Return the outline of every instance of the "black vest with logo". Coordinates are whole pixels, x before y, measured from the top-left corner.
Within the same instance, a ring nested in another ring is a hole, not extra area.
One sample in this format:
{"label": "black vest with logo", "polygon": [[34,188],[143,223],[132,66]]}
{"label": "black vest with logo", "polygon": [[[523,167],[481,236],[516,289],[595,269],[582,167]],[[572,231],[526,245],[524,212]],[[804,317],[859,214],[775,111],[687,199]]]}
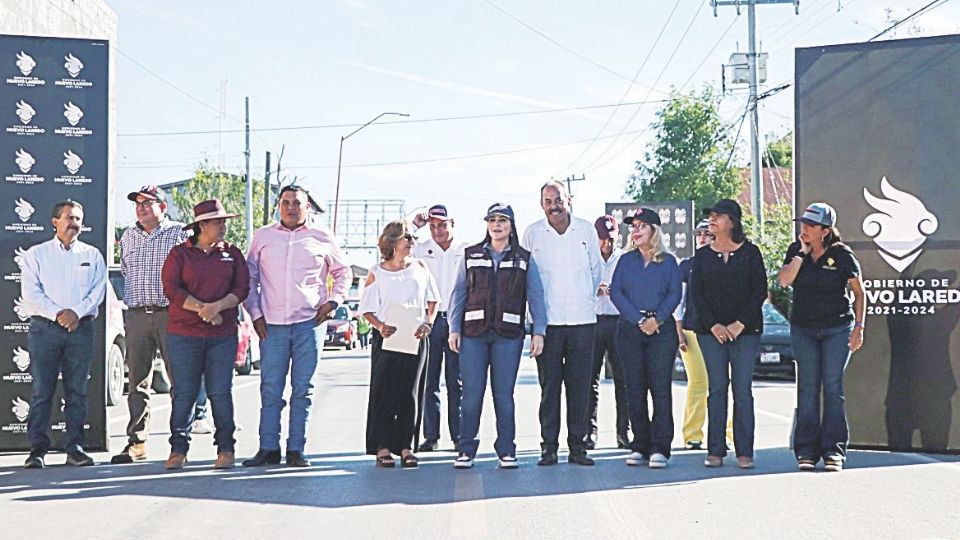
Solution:
{"label": "black vest with logo", "polygon": [[506,338],[515,338],[524,336],[525,325],[527,273],[530,259],[530,252],[518,246],[506,254],[495,273],[494,262],[481,243],[465,248],[465,256],[467,293],[464,311],[463,334],[468,337],[481,337],[491,329],[499,336]]}

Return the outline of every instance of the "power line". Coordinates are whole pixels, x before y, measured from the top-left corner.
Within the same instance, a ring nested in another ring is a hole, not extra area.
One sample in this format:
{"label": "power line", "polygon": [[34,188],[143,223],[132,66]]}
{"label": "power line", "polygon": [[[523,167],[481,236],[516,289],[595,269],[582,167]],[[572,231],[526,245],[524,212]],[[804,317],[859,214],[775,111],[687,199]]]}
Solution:
{"label": "power line", "polygon": [[[698,7],[672,53],[653,84],[656,86],[669,67],[695,23],[702,10]],[[600,154],[588,165],[583,169],[585,171],[591,168],[610,151],[639,113],[640,108],[638,108],[624,126],[616,137],[607,147],[604,151]],[[631,144],[639,138],[645,130],[640,130],[640,134],[635,137]],[[623,150],[623,149],[614,156],[618,156]],[[648,95],[645,99],[649,99],[649,92]]]}
{"label": "power line", "polygon": [[867,42],[871,42],[884,35],[892,31],[901,25],[912,19],[935,9],[947,3],[950,0],[934,0],[900,20],[867,40]]}
{"label": "power line", "polygon": [[569,171],[585,156],[594,145],[598,137],[601,136],[618,111],[620,107],[629,94],[663,36],[682,0],[677,0],[660,30],[660,31],[643,60],[639,68],[627,87],[618,104],[611,113],[596,134],[593,141],[564,169]]}
{"label": "power line", "polygon": [[[626,81],[631,81],[630,78],[582,54],[558,41],[550,36],[512,14],[490,0],[481,0],[495,9],[505,16],[509,18],[544,39],[565,51],[590,64],[602,70]],[[655,90],[667,96],[668,92],[664,92],[652,86],[641,85],[653,90]]]}
{"label": "power line", "polygon": [[[415,119],[385,121],[377,123],[380,125],[393,124],[410,124],[497,118],[517,116],[546,114],[601,109],[620,106],[619,107],[649,104],[664,103],[667,99],[658,100],[626,102],[617,104],[605,104],[563,108],[530,110],[501,113],[490,113]],[[120,137],[151,137],[164,136],[203,135],[223,133],[243,133],[244,129],[234,129],[232,130],[203,130],[168,132],[155,132],[123,133],[117,135]],[[363,125],[358,123],[348,124],[322,124],[291,126],[284,126],[261,128],[251,128],[251,132],[263,132],[329,129],[335,128],[340,129],[354,128]]]}

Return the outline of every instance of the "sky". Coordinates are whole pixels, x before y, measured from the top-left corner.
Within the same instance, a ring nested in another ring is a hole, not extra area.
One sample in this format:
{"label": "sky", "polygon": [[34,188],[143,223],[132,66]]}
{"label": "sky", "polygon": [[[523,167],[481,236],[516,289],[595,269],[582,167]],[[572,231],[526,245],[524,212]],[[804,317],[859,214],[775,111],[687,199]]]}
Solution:
{"label": "sky", "polygon": [[[592,221],[604,212],[604,203],[622,201],[626,182],[652,140],[654,114],[671,91],[689,92],[720,85],[722,66],[734,51],[747,51],[747,16],[731,7],[720,7],[716,16],[706,0],[599,0],[592,2],[525,0],[378,1],[374,0],[275,1],[267,2],[106,0],[118,16],[118,138],[116,206],[119,224],[133,223],[133,208],[124,195],[143,184],[163,184],[188,178],[203,160],[234,174],[244,171],[243,99],[249,96],[251,112],[251,172],[261,178],[266,150],[272,152],[274,169],[283,147],[282,175],[304,186],[320,201],[334,200],[340,138],[383,112],[404,113],[410,117],[386,116],[343,142],[340,200],[401,199],[409,215],[435,203],[444,203],[456,220],[457,235],[470,242],[482,239],[484,210],[495,201],[513,205],[519,230],[542,217],[538,189],[546,180],[585,176],[572,184],[574,214]],[[793,48],[865,41],[928,0],[803,0],[797,16],[791,4],[762,6],[757,9],[759,47],[769,54],[767,79],[760,92],[793,81]],[[894,37],[960,32],[960,2],[950,2],[914,20]],[[760,132],[787,133],[793,126],[793,89],[761,101]],[[723,120],[736,124],[747,102],[746,87],[729,88],[720,106]],[[347,256],[359,264],[372,262],[373,254],[356,250]],[[746,124],[737,147],[742,164],[747,162]]]}

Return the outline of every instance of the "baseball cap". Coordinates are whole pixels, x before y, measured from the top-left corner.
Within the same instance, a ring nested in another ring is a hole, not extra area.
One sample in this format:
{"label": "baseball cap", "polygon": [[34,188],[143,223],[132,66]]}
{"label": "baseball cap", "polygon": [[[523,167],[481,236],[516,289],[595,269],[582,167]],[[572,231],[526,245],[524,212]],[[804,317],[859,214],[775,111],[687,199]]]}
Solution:
{"label": "baseball cap", "polygon": [[715,203],[712,207],[704,208],[702,212],[704,216],[713,213],[730,215],[740,219],[742,218],[742,210],[739,204],[735,201],[731,199],[723,199]]}
{"label": "baseball cap", "polygon": [[708,230],[709,226],[709,221],[706,219],[700,219],[702,220],[698,221],[695,227],[695,230]]}
{"label": "baseball cap", "polygon": [[629,225],[635,221],[646,223],[659,226],[661,225],[661,221],[658,212],[655,211],[649,208],[644,207],[637,210],[630,211],[624,219],[623,223]]}
{"label": "baseball cap", "polygon": [[492,217],[498,215],[506,217],[512,221],[514,220],[514,212],[511,206],[500,203],[495,203],[488,208],[484,221],[488,220]]}
{"label": "baseball cap", "polygon": [[430,208],[427,213],[429,219],[437,219],[447,221],[452,219],[448,214],[446,206],[441,204],[438,204],[431,207]]}
{"label": "baseball cap", "polygon": [[162,189],[154,185],[144,185],[137,191],[129,193],[127,197],[128,200],[136,202],[138,197],[141,195],[149,199],[155,200],[161,203],[166,203],[166,197]]}
{"label": "baseball cap", "polygon": [[825,203],[813,203],[806,208],[801,217],[793,221],[801,221],[808,224],[815,225],[820,225],[824,227],[833,227],[836,221],[836,214],[834,208]]}
{"label": "baseball cap", "polygon": [[618,226],[614,217],[610,215],[605,215],[596,219],[594,225],[599,239],[604,240],[617,238],[618,232]]}

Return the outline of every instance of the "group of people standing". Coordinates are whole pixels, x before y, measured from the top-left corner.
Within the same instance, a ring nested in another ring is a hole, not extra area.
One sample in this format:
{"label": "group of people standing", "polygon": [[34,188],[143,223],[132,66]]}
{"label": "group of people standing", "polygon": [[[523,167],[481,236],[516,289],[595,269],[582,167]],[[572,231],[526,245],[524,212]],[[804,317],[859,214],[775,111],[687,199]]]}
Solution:
{"label": "group of people standing", "polygon": [[[562,401],[565,396],[568,463],[594,465],[587,452],[597,445],[598,383],[605,359],[610,362],[615,382],[617,447],[629,449],[628,466],[667,467],[674,433],[671,375],[678,348],[689,376],[683,435],[687,449],[703,449],[703,421],[708,417],[705,466],[721,467],[731,438],[740,468],[754,467],[754,415],[752,376],[763,326],[762,307],[767,298],[767,275],[760,250],[745,237],[739,203],[724,199],[703,211],[706,219],[697,224],[696,256],[678,263],[665,244],[658,213],[646,207],[630,213],[621,222],[629,229],[627,250],[617,249],[620,223],[608,215],[592,223],[572,215],[564,184],[548,181],[539,191],[544,217],[519,234],[512,207],[497,202],[487,209],[485,238],[474,244],[458,241],[446,207],[438,204],[409,224],[401,220],[387,224],[378,241],[381,261],[369,271],[358,311],[371,335],[371,375],[365,448],[380,467],[417,467],[419,452],[438,450],[440,435],[440,379],[443,372],[447,391],[447,422],[460,469],[474,466],[484,394],[489,379],[496,416],[495,450],[501,468],[517,468],[514,393],[526,333],[531,333],[530,356],[536,358],[540,387],[541,467],[558,464]],[[353,276],[332,233],[307,220],[308,194],[300,186],[283,187],[278,203],[279,221],[255,231],[247,256],[224,240],[229,214],[217,199],[196,204],[193,223],[185,225],[167,219],[165,194],[153,185],[129,194],[139,221],[120,238],[130,379],[128,443],[112,463],[145,461],[150,416],[149,391],[153,360],[159,349],[173,383],[168,470],[185,466],[203,387],[212,409],[218,455],[214,468],[231,468],[235,462],[232,384],[240,303],[248,309],[261,346],[259,449],[243,466],[280,464],[283,398],[288,376],[291,384],[286,465],[310,466],[304,452],[326,322],[343,301]],[[789,247],[778,281],[794,288],[793,341],[798,373],[798,419],[794,446],[800,469],[813,469],[822,458],[828,470],[842,470],[849,435],[844,411],[843,372],[852,352],[862,346],[865,305],[858,260],[841,241],[833,208],[818,202],[803,211],[798,241]],[[83,207],[67,200],[53,209],[54,239],[29,249],[24,257],[23,298],[31,322],[29,338],[34,385],[28,424],[31,449],[26,468],[44,467],[51,398],[60,372],[64,378],[68,464],[94,464],[82,447],[86,380],[92,353],[91,322],[105,293],[105,265],[99,252],[78,240]],[[429,225],[430,239],[418,246],[414,228]],[[728,425],[728,387],[733,386],[732,429]],[[416,447],[422,421],[424,441]]]}
{"label": "group of people standing", "polygon": [[[696,256],[678,262],[665,246],[659,214],[646,207],[630,213],[621,221],[629,230],[627,250],[617,249],[621,222],[603,215],[592,224],[572,215],[564,185],[551,181],[541,187],[541,205],[546,216],[518,236],[512,207],[497,202],[487,210],[487,236],[474,246],[454,240],[452,219],[441,204],[416,218],[414,226],[430,225],[431,239],[415,246],[415,233],[403,221],[389,225],[380,240],[383,262],[372,271],[360,310],[375,330],[370,418],[389,418],[392,423],[369,423],[367,449],[382,467],[394,467],[393,455],[400,455],[402,466],[416,467],[413,441],[418,434],[417,407],[423,405],[423,452],[438,450],[441,368],[446,382],[448,425],[459,468],[472,468],[479,444],[477,437],[484,392],[490,380],[498,430],[494,446],[501,468],[516,468],[514,393],[525,329],[531,334],[530,356],[536,358],[540,387],[541,467],[558,463],[562,398],[565,394],[568,462],[586,467],[594,463],[587,453],[597,444],[598,385],[604,363],[611,367],[616,391],[616,446],[629,450],[627,465],[666,468],[671,454],[674,429],[672,410],[672,372],[678,348],[689,378],[682,431],[686,450],[706,450],[705,467],[720,467],[732,447],[740,468],[753,469],[755,424],[752,382],[763,326],[763,305],[768,296],[767,272],[760,249],[746,238],[740,204],[727,198],[703,210],[704,219],[696,224]],[[852,352],[861,347],[865,308],[859,266],[851,250],[840,242],[833,208],[817,202],[800,216],[801,234],[788,251],[779,278],[783,287],[794,287],[793,339],[798,375],[798,419],[795,448],[800,469],[813,469],[821,458],[828,470],[842,470],[849,436],[843,402],[843,372]],[[382,345],[397,329],[384,318],[385,306],[392,301],[424,307],[414,331],[425,341],[416,353],[407,353],[405,378],[383,373],[376,366],[392,366]],[[389,408],[376,396],[399,395]],[[390,296],[406,280],[408,296]],[[732,416],[728,413],[730,388],[733,396]]]}

